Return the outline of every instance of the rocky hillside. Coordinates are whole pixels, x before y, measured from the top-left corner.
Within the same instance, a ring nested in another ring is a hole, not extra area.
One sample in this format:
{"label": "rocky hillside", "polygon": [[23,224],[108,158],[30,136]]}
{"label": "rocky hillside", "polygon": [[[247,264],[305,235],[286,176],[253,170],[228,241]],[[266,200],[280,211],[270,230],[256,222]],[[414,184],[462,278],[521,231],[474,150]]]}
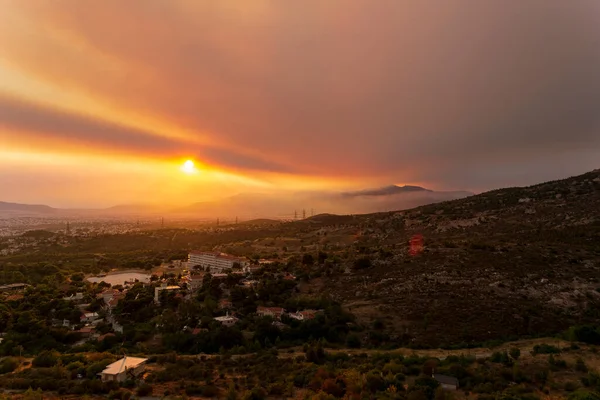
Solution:
{"label": "rocky hillside", "polygon": [[[556,332],[575,324],[600,321],[600,169],[583,175],[528,187],[497,190],[463,199],[425,206],[402,212],[376,214],[346,219],[345,225],[329,226],[329,235],[335,235],[336,230],[356,228],[357,234],[353,247],[357,257],[367,257],[373,260],[373,266],[365,269],[348,268],[345,274],[315,280],[306,290],[320,290],[341,299],[364,324],[376,319],[383,321],[386,333],[412,343],[436,346]],[[424,237],[424,249],[416,255],[410,255],[408,241],[416,234]]]}

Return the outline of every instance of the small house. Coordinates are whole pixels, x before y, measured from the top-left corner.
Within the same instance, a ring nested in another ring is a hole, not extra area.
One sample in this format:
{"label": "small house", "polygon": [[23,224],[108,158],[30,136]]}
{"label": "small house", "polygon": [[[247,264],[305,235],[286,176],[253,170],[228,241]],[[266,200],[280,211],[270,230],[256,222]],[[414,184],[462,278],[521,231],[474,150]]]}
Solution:
{"label": "small house", "polygon": [[289,316],[294,319],[301,321],[304,321],[309,320],[315,318],[315,315],[320,311],[316,310],[302,310],[304,311],[299,311],[295,313],[290,313]]}
{"label": "small house", "polygon": [[219,322],[223,325],[229,327],[235,325],[235,324],[238,320],[238,318],[231,316],[228,314],[225,316],[215,317],[214,319]]}
{"label": "small house", "polygon": [[125,356],[124,358],[108,365],[100,374],[103,382],[111,382],[109,381],[123,382],[128,379],[137,378],[144,370],[144,366],[147,361],[145,358],[131,357]]}
{"label": "small house", "polygon": [[90,322],[94,321],[99,318],[99,314],[95,312],[86,312],[88,313],[83,313],[80,318],[80,321],[83,322]]}
{"label": "small house", "polygon": [[449,376],[438,374],[432,374],[432,376],[440,385],[443,389],[450,390],[457,390],[459,386],[459,382],[457,378]]}
{"label": "small house", "polygon": [[280,319],[281,317],[285,312],[284,308],[278,307],[268,307],[258,306],[257,310],[257,314],[261,316],[269,316],[276,319]]}

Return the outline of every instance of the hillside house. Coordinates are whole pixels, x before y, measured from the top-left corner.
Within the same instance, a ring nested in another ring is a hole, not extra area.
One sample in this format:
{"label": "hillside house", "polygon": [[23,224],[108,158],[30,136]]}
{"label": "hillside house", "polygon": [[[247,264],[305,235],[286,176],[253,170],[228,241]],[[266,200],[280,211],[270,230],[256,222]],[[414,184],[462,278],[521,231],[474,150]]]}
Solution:
{"label": "hillside house", "polygon": [[99,314],[95,312],[86,312],[88,313],[83,313],[80,318],[80,321],[84,323],[91,322],[92,322],[99,318]]}
{"label": "hillside house", "polygon": [[78,292],[76,293],[71,295],[63,298],[64,301],[80,301],[84,299],[84,296],[82,292]]}
{"label": "hillside house", "polygon": [[284,330],[289,328],[289,326],[279,321],[273,321],[272,326],[280,330]]}
{"label": "hillside house", "polygon": [[227,299],[220,299],[219,301],[218,308],[222,310],[231,309],[232,307],[233,306],[231,301]]}
{"label": "hillside house", "polygon": [[103,382],[111,382],[109,381],[123,382],[128,379],[135,378],[143,373],[145,364],[148,359],[142,358],[125,356],[124,358],[108,365],[100,374],[101,378]]}
{"label": "hillside house", "polygon": [[449,376],[434,373],[432,376],[440,385],[443,389],[450,390],[457,390],[459,386],[459,382],[457,378]]}
{"label": "hillside house", "polygon": [[238,318],[231,316],[228,314],[225,316],[215,317],[214,319],[219,322],[223,325],[229,327],[235,325],[236,322],[237,324]]}
{"label": "hillside house", "polygon": [[110,333],[110,332],[103,335],[101,335],[97,337],[97,341],[100,342],[108,338],[114,337],[117,336],[113,333]]}
{"label": "hillside house", "polygon": [[12,283],[14,284],[0,285],[0,292],[8,292],[24,290],[26,288],[31,286],[25,283]]}
{"label": "hillside house", "polygon": [[258,273],[263,267],[263,265],[250,265],[245,269],[249,272],[253,274]]}
{"label": "hillside house", "polygon": [[281,319],[282,314],[285,314],[285,310],[283,308],[279,307],[268,307],[258,306],[256,311],[259,316],[267,316],[271,317],[275,319]]}
{"label": "hillside house", "polygon": [[85,326],[83,327],[77,331],[74,331],[82,335],[82,337],[88,338],[95,334],[95,328],[90,326]]}
{"label": "hillside house", "polygon": [[305,310],[301,311],[297,311],[296,313],[291,313],[289,314],[290,318],[292,318],[301,321],[309,320],[315,318],[315,315],[321,310]]}
{"label": "hillside house", "polygon": [[154,301],[156,304],[160,304],[160,292],[165,290],[167,291],[180,290],[180,287],[175,285],[171,286],[169,286],[165,283],[160,286],[155,287],[155,292]]}
{"label": "hillside house", "polygon": [[201,288],[203,281],[204,275],[203,273],[201,274],[196,274],[190,275],[190,277],[188,281],[190,289],[193,291],[195,291]]}

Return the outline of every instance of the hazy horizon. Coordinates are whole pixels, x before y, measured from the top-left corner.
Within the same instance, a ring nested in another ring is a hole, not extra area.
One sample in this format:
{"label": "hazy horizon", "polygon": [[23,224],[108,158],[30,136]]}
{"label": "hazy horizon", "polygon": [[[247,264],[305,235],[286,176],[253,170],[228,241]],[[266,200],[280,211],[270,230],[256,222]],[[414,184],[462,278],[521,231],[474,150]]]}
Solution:
{"label": "hazy horizon", "polygon": [[311,0],[301,2],[177,0],[169,1],[27,2],[0,0],[0,188],[0,201],[82,208],[99,208],[131,203],[185,204],[226,198],[234,194],[260,192],[276,198],[292,193],[357,190],[394,184],[423,186],[430,189],[480,192],[501,187],[529,185],[594,170],[600,157],[600,2],[592,1],[535,0],[523,2],[453,0],[432,4],[419,1]]}

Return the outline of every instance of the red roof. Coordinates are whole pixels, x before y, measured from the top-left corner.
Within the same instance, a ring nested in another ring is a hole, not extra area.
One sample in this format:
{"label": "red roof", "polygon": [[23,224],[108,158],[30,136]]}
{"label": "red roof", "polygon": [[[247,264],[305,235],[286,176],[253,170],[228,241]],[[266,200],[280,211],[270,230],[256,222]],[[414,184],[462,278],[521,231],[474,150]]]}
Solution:
{"label": "red roof", "polygon": [[102,335],[97,338],[97,341],[101,341],[109,337],[112,337],[117,336],[113,333],[108,333],[103,335]]}
{"label": "red roof", "polygon": [[268,307],[258,306],[257,311],[259,313],[267,313],[278,314],[282,314],[286,311],[283,308],[279,307]]}

